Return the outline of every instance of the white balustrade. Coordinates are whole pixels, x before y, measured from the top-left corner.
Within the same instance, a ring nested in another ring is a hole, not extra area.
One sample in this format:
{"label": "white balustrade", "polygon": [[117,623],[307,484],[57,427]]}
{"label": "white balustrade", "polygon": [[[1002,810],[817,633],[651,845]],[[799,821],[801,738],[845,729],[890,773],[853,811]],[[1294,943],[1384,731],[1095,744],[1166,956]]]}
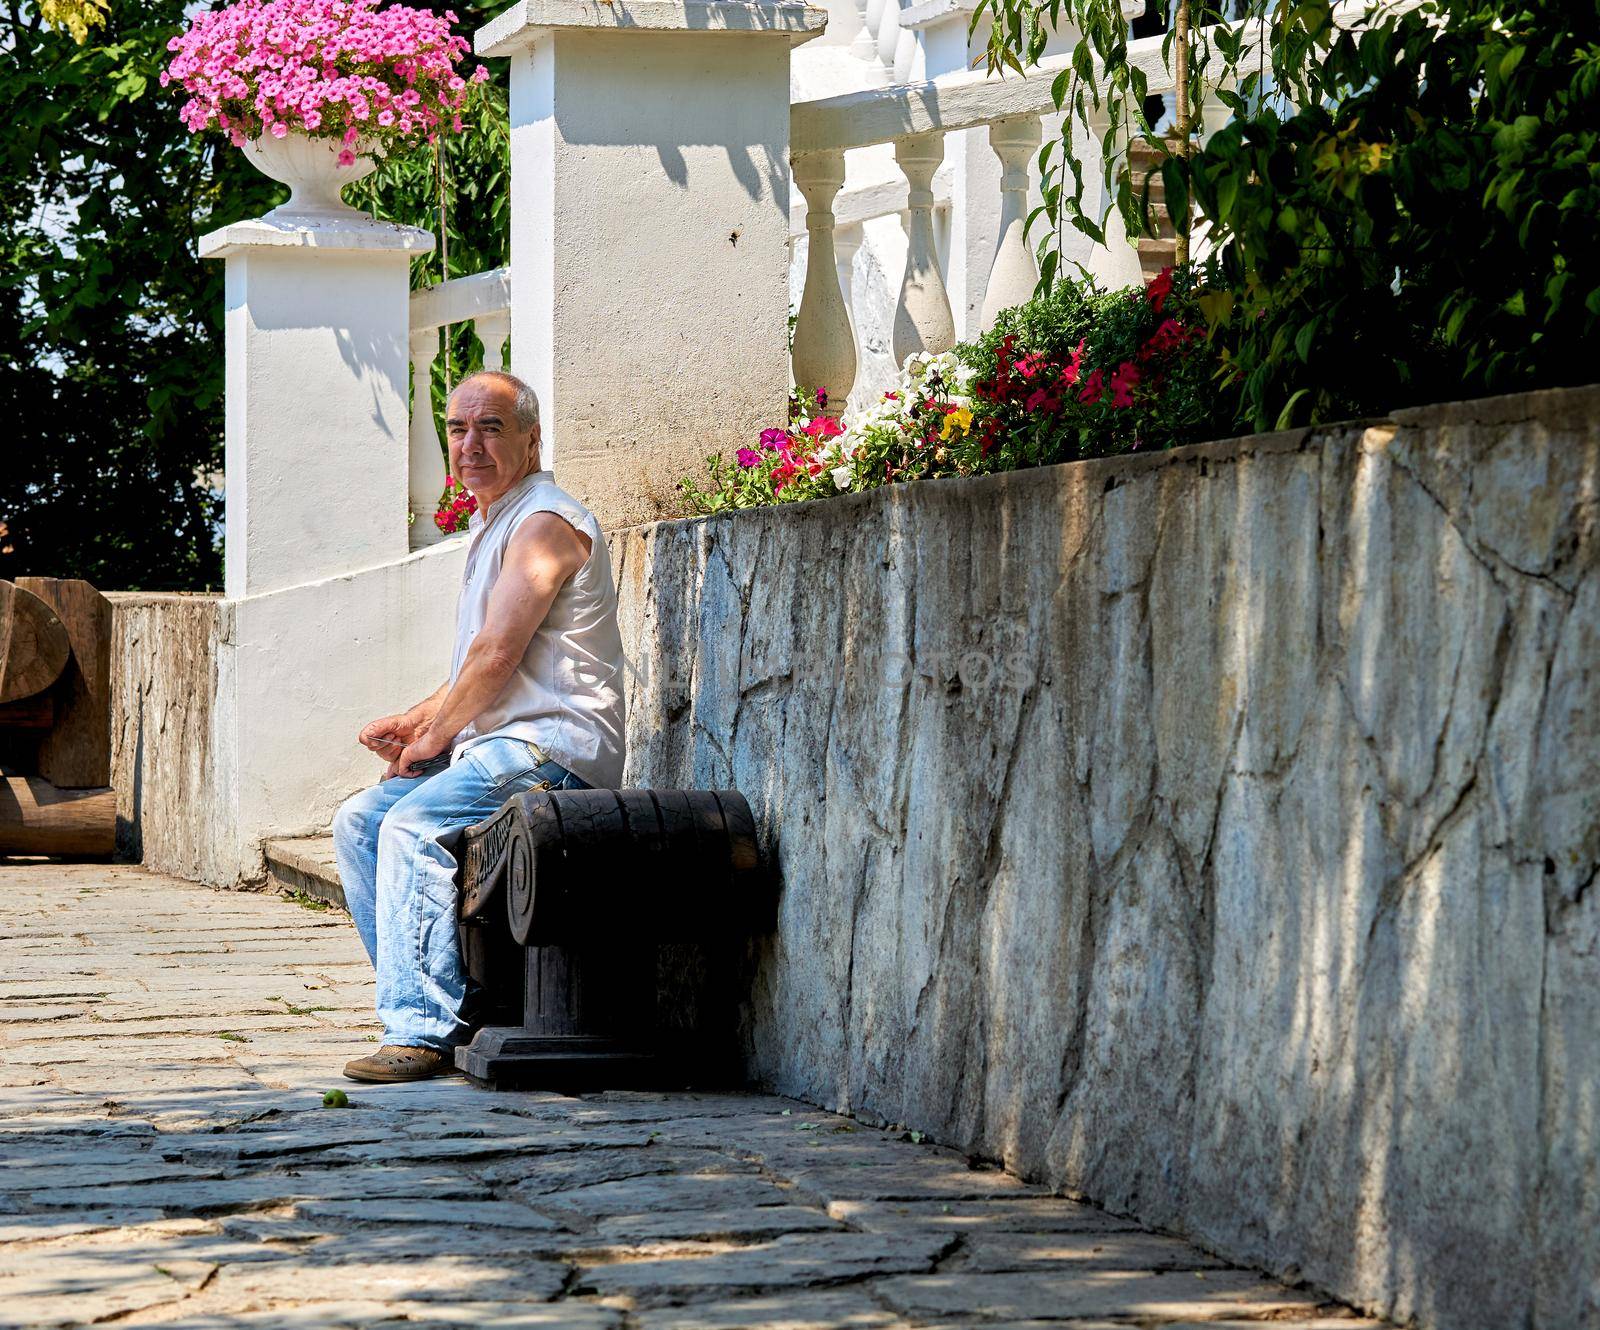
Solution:
{"label": "white balustrade", "polygon": [[856,376],[856,351],[852,324],[841,287],[835,240],[834,200],[844,181],[843,152],[827,149],[794,158],[794,178],[807,202],[808,247],[806,276],[795,328],[792,357],[795,384],[803,390],[825,389],[828,395],[827,413],[834,416],[841,414]]}
{"label": "white balustrade", "polygon": [[834,230],[835,266],[841,293],[852,328],[852,344],[856,344],[854,309],[854,259],[864,241],[864,231],[860,221],[846,225],[838,223],[837,216]]}
{"label": "white balustrade", "polygon": [[409,440],[409,475],[410,547],[417,550],[446,538],[432,522],[448,476],[442,446],[437,430],[431,400],[432,370],[442,348],[441,329],[471,321],[484,348],[484,368],[505,368],[510,332],[510,297],[509,270],[502,268],[444,282],[413,292],[410,299],[410,348],[412,400]]}
{"label": "white balustrade", "polygon": [[921,352],[939,353],[955,346],[955,325],[937,251],[933,211],[932,177],[944,158],[943,132],[929,132],[896,141],[895,157],[908,183],[907,233],[908,249],[893,332],[893,347],[896,363],[903,363],[910,354]]}
{"label": "white balustrade", "polygon": [[508,309],[479,317],[475,322],[475,329],[484,349],[483,368],[507,370],[510,333],[510,313]]}
{"label": "white balustrade", "polygon": [[438,327],[412,330],[409,341],[411,370],[412,404],[409,438],[409,480],[410,548],[416,549],[444,539],[432,520],[446,483],[447,469],[436,428],[431,398],[432,366],[440,351],[441,343]]}
{"label": "white balustrade", "polygon": [[884,0],[876,31],[878,58],[885,68],[893,69],[901,31],[901,19],[900,0]]}
{"label": "white balustrade", "polygon": [[877,31],[882,19],[884,7],[890,0],[862,0],[862,27],[854,36],[850,46],[852,54],[864,61],[878,63]]}
{"label": "white balustrade", "polygon": [[[895,48],[892,70],[893,79],[897,83],[906,83],[911,77],[918,52],[918,44],[915,32],[901,22],[899,26]],[[897,13],[897,22],[900,17]]]}
{"label": "white balustrade", "polygon": [[[967,71],[924,82],[876,88],[791,105],[791,149],[796,182],[807,200],[806,229],[812,238],[794,350],[794,380],[803,386],[828,386],[833,405],[842,405],[845,365],[853,383],[857,356],[851,337],[848,260],[837,232],[846,226],[903,211],[908,251],[893,324],[892,349],[897,363],[913,352],[942,352],[955,344],[955,327],[935,225],[935,209],[949,197],[949,182],[941,168],[946,133],[987,128],[989,145],[1001,165],[999,222],[981,308],[981,327],[990,328],[1000,311],[1028,300],[1036,289],[1039,273],[1025,229],[1031,201],[1038,202],[1033,163],[1042,139],[1042,117],[1056,113],[1050,85],[1071,64],[1069,55],[1047,57],[1023,76]],[[865,0],[865,31],[877,33],[877,57],[903,75],[917,51],[911,28],[903,24],[899,0]],[[880,177],[843,189],[845,154],[890,143],[906,184]],[[1153,95],[1169,91],[1173,84],[1162,55],[1163,34],[1130,42],[1127,57],[1143,74]],[[899,44],[902,32],[911,39],[910,58]]]}
{"label": "white balustrade", "polygon": [[989,126],[989,142],[1002,164],[1001,209],[997,247],[988,278],[981,315],[981,327],[986,330],[992,327],[999,312],[1028,300],[1037,284],[1039,274],[1025,231],[1028,208],[1029,165],[1042,140],[1041,118],[1035,114],[1000,119]]}

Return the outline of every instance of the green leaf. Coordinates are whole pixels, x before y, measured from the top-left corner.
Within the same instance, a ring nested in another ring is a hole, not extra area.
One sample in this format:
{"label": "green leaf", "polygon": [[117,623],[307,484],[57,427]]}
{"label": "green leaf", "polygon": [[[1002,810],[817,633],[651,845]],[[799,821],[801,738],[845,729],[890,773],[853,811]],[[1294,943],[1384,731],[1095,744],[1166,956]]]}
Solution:
{"label": "green leaf", "polygon": [[1300,399],[1308,394],[1310,389],[1302,387],[1293,393],[1284,405],[1277,418],[1273,430],[1283,431],[1291,427],[1294,409]]}
{"label": "green leaf", "polygon": [[1303,362],[1309,362],[1311,349],[1321,318],[1313,318],[1304,325],[1296,335],[1294,345],[1297,356]]}

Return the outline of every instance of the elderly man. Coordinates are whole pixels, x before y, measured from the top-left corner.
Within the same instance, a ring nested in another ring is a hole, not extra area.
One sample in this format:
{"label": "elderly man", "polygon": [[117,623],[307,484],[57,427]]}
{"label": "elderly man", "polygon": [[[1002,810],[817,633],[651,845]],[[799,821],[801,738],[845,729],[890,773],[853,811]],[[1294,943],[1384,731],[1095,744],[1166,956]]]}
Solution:
{"label": "elderly man", "polygon": [[433,695],[404,712],[373,721],[360,732],[359,743],[390,760],[383,782],[347,800],[335,817],[334,834],[339,871],[353,920],[377,972],[377,1011],[385,1027],[384,1044],[373,1054],[348,1063],[345,1076],[362,1081],[410,1081],[452,1071],[452,1049],[468,1032],[461,1013],[467,985],[456,937],[456,860],[442,837],[493,813],[513,794],[531,788],[616,787],[624,757],[623,657],[609,554],[596,518],[541,470],[538,401],[531,388],[507,373],[484,371],[461,382],[446,409],[450,470],[477,499],[458,607],[450,678]]}

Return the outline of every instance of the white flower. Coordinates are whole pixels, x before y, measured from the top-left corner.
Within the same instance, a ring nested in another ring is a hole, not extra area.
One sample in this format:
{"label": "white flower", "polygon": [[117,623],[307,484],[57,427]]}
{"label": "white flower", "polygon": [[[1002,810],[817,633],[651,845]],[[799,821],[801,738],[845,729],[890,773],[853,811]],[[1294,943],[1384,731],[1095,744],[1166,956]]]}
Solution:
{"label": "white flower", "polygon": [[850,464],[847,462],[832,468],[831,475],[837,488],[841,490],[848,490],[851,486],[853,478]]}

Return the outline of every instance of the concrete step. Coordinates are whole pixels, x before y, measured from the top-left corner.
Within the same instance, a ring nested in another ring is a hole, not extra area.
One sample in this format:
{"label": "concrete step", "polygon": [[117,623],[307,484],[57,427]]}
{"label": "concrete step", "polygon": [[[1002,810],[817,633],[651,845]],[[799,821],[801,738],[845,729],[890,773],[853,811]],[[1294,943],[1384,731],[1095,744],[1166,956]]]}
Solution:
{"label": "concrete step", "polygon": [[300,892],[343,909],[347,908],[335,861],[332,835],[271,839],[263,845],[271,883],[290,892]]}

